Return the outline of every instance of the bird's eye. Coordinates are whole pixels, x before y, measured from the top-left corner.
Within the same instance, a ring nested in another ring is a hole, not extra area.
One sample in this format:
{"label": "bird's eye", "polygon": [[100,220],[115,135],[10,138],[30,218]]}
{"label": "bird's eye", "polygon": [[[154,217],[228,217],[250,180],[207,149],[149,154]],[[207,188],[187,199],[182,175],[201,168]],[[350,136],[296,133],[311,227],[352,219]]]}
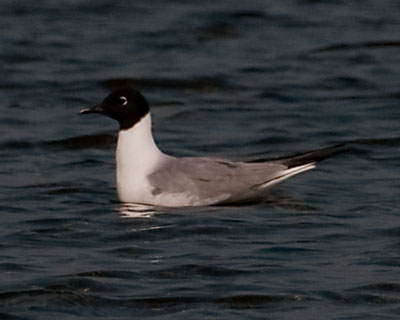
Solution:
{"label": "bird's eye", "polygon": [[122,106],[125,106],[128,102],[127,98],[124,96],[120,96],[119,99],[121,103]]}

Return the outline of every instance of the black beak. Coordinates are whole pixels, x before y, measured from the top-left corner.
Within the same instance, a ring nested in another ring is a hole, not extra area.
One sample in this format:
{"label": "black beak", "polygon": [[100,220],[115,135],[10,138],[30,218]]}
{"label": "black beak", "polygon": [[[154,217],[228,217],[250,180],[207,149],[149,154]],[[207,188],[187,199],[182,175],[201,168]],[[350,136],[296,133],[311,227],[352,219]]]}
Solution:
{"label": "black beak", "polygon": [[87,108],[80,110],[79,114],[85,114],[96,113],[103,114],[104,112],[104,111],[100,105],[95,106],[90,108]]}

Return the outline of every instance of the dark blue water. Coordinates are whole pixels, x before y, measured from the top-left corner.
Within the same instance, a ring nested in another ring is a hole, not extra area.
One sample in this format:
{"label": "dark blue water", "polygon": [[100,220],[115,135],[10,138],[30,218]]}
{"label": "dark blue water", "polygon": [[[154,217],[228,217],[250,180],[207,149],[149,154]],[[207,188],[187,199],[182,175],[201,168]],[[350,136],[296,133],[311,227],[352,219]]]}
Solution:
{"label": "dark blue water", "polygon": [[[331,1],[327,0],[247,1],[129,1],[101,0],[25,1],[1,1],[0,6],[0,198],[0,319],[397,319],[400,312],[400,88],[400,6],[398,1]],[[162,150],[175,155],[209,155],[245,159],[280,156],[347,141],[347,152],[321,163],[318,167],[275,188],[260,202],[245,205],[174,209],[162,208],[126,208],[117,201],[114,178],[114,153],[117,124],[106,118],[77,116],[79,109],[100,102],[110,89],[130,84],[139,88],[152,104],[155,136]]]}

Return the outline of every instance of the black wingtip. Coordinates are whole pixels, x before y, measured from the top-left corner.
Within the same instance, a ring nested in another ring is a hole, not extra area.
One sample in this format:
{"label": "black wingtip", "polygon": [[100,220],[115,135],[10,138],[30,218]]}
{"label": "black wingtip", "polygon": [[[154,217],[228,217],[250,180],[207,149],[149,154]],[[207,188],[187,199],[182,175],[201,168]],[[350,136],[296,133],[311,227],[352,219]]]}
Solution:
{"label": "black wingtip", "polygon": [[283,157],[272,159],[259,159],[252,161],[248,161],[251,163],[256,163],[270,161],[274,161],[285,165],[289,168],[300,166],[308,163],[315,162],[319,162],[323,160],[334,156],[338,154],[346,151],[345,143],[340,143],[331,146],[319,149],[309,151],[295,154],[295,155]]}
{"label": "black wingtip", "polygon": [[346,151],[344,143],[340,143],[335,145],[320,149],[310,151],[290,157],[281,160],[280,162],[290,168],[302,165],[307,163],[314,162],[319,162],[334,156],[338,154]]}

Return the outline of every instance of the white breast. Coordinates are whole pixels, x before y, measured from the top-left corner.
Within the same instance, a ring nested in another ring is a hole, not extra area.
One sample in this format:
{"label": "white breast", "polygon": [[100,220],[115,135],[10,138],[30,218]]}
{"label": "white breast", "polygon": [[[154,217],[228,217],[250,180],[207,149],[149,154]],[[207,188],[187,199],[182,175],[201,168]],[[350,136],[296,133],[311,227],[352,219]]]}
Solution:
{"label": "white breast", "polygon": [[133,127],[129,129],[119,131],[116,155],[116,179],[119,199],[123,202],[150,203],[153,197],[152,192],[152,188],[148,181],[147,176],[165,160],[168,156],[162,153],[156,145],[151,132],[151,117],[149,113],[143,118]]}

